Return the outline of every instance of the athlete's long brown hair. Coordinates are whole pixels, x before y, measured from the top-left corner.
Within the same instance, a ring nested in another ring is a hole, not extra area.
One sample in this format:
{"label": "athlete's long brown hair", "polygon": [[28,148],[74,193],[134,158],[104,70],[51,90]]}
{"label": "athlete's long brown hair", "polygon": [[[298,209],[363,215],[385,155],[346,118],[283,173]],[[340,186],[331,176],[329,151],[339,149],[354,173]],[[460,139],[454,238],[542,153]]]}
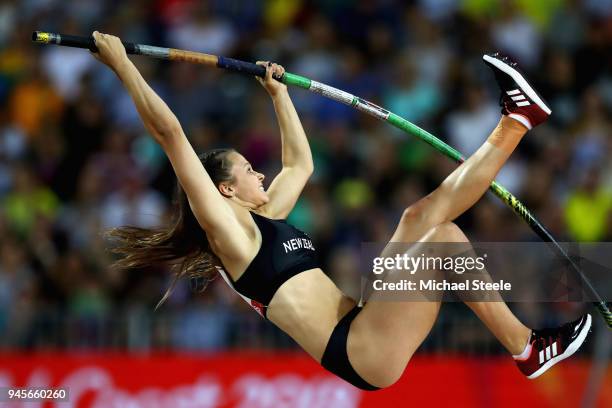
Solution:
{"label": "athlete's long brown hair", "polygon": [[[205,233],[197,221],[190,208],[187,197],[177,180],[177,187],[173,207],[173,220],[168,226],[151,229],[128,226],[119,227],[109,231],[108,235],[113,241],[112,252],[121,256],[112,266],[121,269],[142,268],[164,263],[173,265],[174,273],[174,278],[171,285],[157,305],[156,309],[167,300],[179,279],[183,277],[189,277],[192,289],[203,292],[209,282],[217,276],[217,269],[221,264],[211,249]],[[227,155],[235,150],[231,149],[215,149],[198,156],[216,187],[222,182],[232,180],[231,168],[232,164]]]}

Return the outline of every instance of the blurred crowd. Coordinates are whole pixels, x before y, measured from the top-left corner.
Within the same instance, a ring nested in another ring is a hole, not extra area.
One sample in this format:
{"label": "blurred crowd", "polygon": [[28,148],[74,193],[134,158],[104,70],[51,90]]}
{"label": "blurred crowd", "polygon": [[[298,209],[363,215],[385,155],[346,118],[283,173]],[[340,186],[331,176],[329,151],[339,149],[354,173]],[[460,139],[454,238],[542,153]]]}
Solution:
{"label": "blurred crowd", "polygon": [[[286,69],[355,94],[380,105],[426,129],[467,155],[475,151],[499,120],[498,87],[480,57],[486,52],[499,49],[514,57],[554,111],[549,121],[528,134],[497,180],[517,196],[560,241],[612,241],[612,138],[612,0],[499,1],[495,0],[319,0],[104,1],[92,0],[0,0],[0,306],[0,347],[105,346],[215,348],[265,346],[258,333],[268,332],[274,345],[290,344],[254,313],[218,279],[202,294],[191,294],[187,284],[180,284],[166,306],[154,315],[153,308],[171,280],[167,267],[118,273],[109,267],[113,259],[103,232],[120,225],[155,226],[171,218],[175,177],[161,149],[147,136],[131,100],[111,70],[96,61],[86,50],[33,44],[30,40],[33,29],[87,36],[94,30],[118,35],[126,41],[199,51],[252,61],[271,60],[283,64]],[[437,186],[456,165],[424,143],[366,115],[312,93],[296,89],[290,91],[310,141],[316,171],[288,220],[312,236],[327,272],[343,288],[354,295],[360,284],[347,276],[358,267],[361,242],[387,242],[404,209]],[[239,150],[270,183],[280,166],[280,138],[270,99],[254,79],[192,64],[132,57],[145,78],[175,112],[196,151],[231,146]],[[473,241],[538,241],[534,233],[498,199],[487,196],[457,221]],[[553,315],[529,316],[532,323],[542,323]]]}

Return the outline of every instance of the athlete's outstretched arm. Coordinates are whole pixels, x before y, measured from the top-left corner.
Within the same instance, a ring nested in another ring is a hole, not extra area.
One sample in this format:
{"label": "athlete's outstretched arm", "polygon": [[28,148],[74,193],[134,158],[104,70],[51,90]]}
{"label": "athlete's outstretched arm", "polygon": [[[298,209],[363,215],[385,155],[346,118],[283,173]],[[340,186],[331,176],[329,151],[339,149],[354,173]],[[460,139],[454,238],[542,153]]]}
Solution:
{"label": "athlete's outstretched arm", "polygon": [[181,185],[186,193],[193,212],[196,218],[212,239],[225,241],[223,247],[229,251],[227,255],[232,256],[234,252],[240,254],[244,245],[240,238],[248,239],[239,226],[232,209],[224,200],[206,171],[186,137],[177,118],[165,103],[148,85],[132,62],[127,57],[124,46],[118,37],[94,32],[93,36],[99,51],[94,57],[109,66],[117,75],[132,98],[146,128],[167,154]]}
{"label": "athlete's outstretched arm", "polygon": [[268,190],[270,201],[259,210],[271,218],[286,218],[295,204],[314,169],[310,147],[300,120],[288,93],[286,86],[272,78],[272,74],[281,75],[285,72],[281,66],[274,64],[268,64],[265,80],[259,80],[272,98],[281,133],[282,153],[282,171],[275,177]]}

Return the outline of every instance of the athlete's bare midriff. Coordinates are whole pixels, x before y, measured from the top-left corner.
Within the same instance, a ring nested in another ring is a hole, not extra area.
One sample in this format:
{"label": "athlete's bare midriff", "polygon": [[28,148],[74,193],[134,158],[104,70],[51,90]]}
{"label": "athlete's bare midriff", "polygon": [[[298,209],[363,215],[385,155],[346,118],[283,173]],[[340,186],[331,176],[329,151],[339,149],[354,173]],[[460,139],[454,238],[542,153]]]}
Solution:
{"label": "athlete's bare midriff", "polygon": [[321,269],[317,268],[302,272],[288,280],[278,289],[268,307],[267,318],[290,336],[309,354],[315,359],[320,362],[322,356],[332,331],[344,315],[356,305],[355,301],[345,295]]}

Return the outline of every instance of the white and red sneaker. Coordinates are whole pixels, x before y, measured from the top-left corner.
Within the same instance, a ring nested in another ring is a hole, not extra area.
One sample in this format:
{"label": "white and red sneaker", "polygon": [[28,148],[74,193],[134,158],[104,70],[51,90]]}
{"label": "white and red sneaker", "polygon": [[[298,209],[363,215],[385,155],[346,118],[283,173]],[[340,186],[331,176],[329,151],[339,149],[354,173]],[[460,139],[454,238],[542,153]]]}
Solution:
{"label": "white and red sneaker", "polygon": [[551,113],[551,110],[528,82],[518,68],[517,63],[512,61],[509,57],[496,53],[483,55],[483,59],[493,71],[497,82],[500,87],[502,94],[500,101],[502,108],[502,114],[509,116],[521,123],[529,129],[533,128],[546,120]]}
{"label": "white and red sneaker", "polygon": [[523,356],[512,356],[521,372],[530,379],[537,378],[555,364],[573,355],[581,346],[584,342],[591,328],[591,317],[589,313],[576,320],[557,328],[538,330],[533,330],[526,349]]}

